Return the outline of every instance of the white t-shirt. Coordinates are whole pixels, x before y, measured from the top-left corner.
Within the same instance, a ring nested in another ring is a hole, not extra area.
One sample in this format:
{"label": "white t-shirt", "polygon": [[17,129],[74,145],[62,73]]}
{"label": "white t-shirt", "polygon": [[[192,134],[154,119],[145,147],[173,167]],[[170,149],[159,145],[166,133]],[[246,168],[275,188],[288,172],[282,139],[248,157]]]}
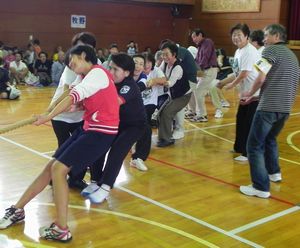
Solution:
{"label": "white t-shirt", "polygon": [[265,48],[265,46],[262,46],[258,49],[257,49],[260,55],[261,57],[262,55],[262,53]]}
{"label": "white t-shirt", "polygon": [[[66,85],[70,89],[79,84],[82,80],[81,76],[72,71],[68,66],[65,66],[64,70],[61,76],[59,84],[51,101],[51,104],[55,101],[62,95],[64,91]],[[82,119],[84,111],[77,111],[75,112],[64,112],[54,117],[53,120],[59,121],[63,121],[69,123],[74,123],[82,121]],[[100,66],[102,62],[98,59],[97,58],[97,62]]]}
{"label": "white t-shirt", "polygon": [[[81,80],[81,78],[67,66],[66,66],[63,72],[58,86],[52,99],[51,104],[59,98],[63,93],[65,89],[65,85],[69,87],[72,83],[76,81],[77,85]],[[81,122],[84,111],[77,111],[75,112],[64,112],[54,117],[53,120],[59,121],[63,121],[68,123],[72,123]]]}
{"label": "white t-shirt", "polygon": [[[254,66],[254,65],[261,57],[258,52],[257,50],[252,44],[248,43],[245,47],[236,50],[234,57],[234,61],[232,67],[233,70],[236,76],[242,71],[248,71],[249,73],[247,77],[240,83],[240,93],[244,93],[250,91],[258,75],[258,73]],[[254,96],[258,96],[259,94],[259,89],[254,95]]]}
{"label": "white t-shirt", "polygon": [[16,61],[12,61],[9,66],[11,68],[13,68],[18,72],[22,71],[23,69],[27,69],[27,67],[25,63],[21,61],[19,61],[19,65],[17,65]]}
{"label": "white t-shirt", "polygon": [[[157,105],[158,101],[158,96],[164,94],[164,87],[159,85],[157,85],[150,88],[146,88],[142,93],[142,96],[144,105],[147,105],[152,104]],[[162,78],[166,76],[164,74],[159,67],[155,67],[154,68],[149,74],[147,77],[147,81],[148,80],[155,78]]]}

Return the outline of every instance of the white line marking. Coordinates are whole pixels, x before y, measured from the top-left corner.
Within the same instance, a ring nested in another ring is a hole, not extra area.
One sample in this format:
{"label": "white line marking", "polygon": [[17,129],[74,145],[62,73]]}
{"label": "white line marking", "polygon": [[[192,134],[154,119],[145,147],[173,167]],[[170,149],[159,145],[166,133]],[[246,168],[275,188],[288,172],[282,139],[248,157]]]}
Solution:
{"label": "white line marking", "polygon": [[229,232],[233,234],[236,234],[252,228],[257,226],[263,224],[281,217],[294,212],[300,210],[300,208],[299,206],[295,206],[295,207],[290,208],[272,215],[261,219],[251,223],[245,225],[237,228],[230,231]]}
{"label": "white line marking", "polygon": [[49,151],[47,152],[43,152],[43,154],[52,154],[56,151]]}
{"label": "white line marking", "polygon": [[298,147],[293,144],[292,140],[294,135],[298,134],[299,132],[300,134],[300,130],[296,131],[292,133],[289,134],[287,138],[287,144],[292,148],[298,152],[300,152],[300,149]]}
{"label": "white line marking", "polygon": [[1,139],[7,142],[22,148],[31,152],[42,157],[49,159],[51,159],[51,157],[46,155],[42,153],[32,149],[28,147],[13,141],[9,139],[5,138],[1,136],[0,135],[0,139]]}
{"label": "white line marking", "polygon": [[202,128],[201,129],[201,130],[210,129],[224,127],[236,125],[236,123],[227,123],[229,124],[225,124],[210,126]]}
{"label": "white line marking", "polygon": [[195,124],[190,123],[188,124],[194,127],[194,128],[199,130],[209,135],[217,138],[222,140],[233,144],[234,142],[230,140],[224,138],[220,136],[214,134],[210,132],[205,130],[202,128],[196,126]]}
{"label": "white line marking", "polygon": [[[202,130],[211,129],[224,127],[231,126],[235,125],[237,123],[232,123],[217,125],[205,127],[202,128],[198,127],[195,125],[186,120],[184,121],[189,124],[194,127],[196,127],[192,129],[188,129],[184,130],[184,133],[194,132],[195,131]],[[153,137],[157,137],[158,135],[156,134],[154,135],[151,136]]]}
{"label": "white line marking", "polygon": [[[237,240],[256,248],[260,248],[264,247],[260,245],[248,240],[231,233],[224,230],[208,223],[189,215],[170,207],[159,202],[130,190],[120,186],[116,186],[121,190],[137,197],[153,204],[169,211],[173,213],[193,221],[204,226],[216,231],[222,234],[230,237]],[[39,152],[32,149],[28,147],[1,136],[0,135],[0,139],[15,145],[31,152],[35,154],[48,159],[52,159],[51,157]]]}
{"label": "white line marking", "polygon": [[[222,140],[228,142],[232,144],[234,144],[234,142],[232,141],[217,135],[210,132],[202,129],[202,128],[196,126],[195,124],[190,123],[188,124],[194,127],[194,129],[197,129],[209,135]],[[287,162],[295,164],[300,165],[300,162],[298,162],[291,160],[281,157],[279,157],[279,159]]]}
{"label": "white line marking", "polygon": [[123,191],[127,192],[127,193],[139,198],[151,203],[157,206],[167,210],[173,213],[193,221],[197,223],[213,230],[227,236],[240,241],[253,247],[264,247],[260,245],[229,232],[215,226],[199,219],[168,206],[152,199],[144,196],[128,189],[121,186],[120,186],[115,187]]}

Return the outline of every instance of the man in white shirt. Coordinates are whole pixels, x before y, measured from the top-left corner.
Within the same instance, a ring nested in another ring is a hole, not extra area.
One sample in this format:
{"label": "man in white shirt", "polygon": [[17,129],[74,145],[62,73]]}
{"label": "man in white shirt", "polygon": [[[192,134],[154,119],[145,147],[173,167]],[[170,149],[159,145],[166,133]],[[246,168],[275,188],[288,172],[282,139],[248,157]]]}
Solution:
{"label": "man in white shirt", "polygon": [[21,61],[22,59],[22,55],[20,52],[16,52],[15,55],[15,61],[12,61],[9,66],[10,76],[13,81],[18,84],[23,83],[25,83],[25,77],[26,77],[28,73],[28,69],[25,63]]}

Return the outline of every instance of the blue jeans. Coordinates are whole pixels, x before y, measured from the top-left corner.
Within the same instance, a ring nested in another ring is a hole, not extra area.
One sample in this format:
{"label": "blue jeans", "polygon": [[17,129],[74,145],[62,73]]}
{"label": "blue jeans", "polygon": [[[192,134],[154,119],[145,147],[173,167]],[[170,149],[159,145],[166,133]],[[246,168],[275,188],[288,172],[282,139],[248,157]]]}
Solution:
{"label": "blue jeans", "polygon": [[278,161],[279,157],[277,143],[276,138],[282,129],[286,120],[288,119],[289,113],[268,112],[257,110],[254,116],[250,130],[247,143],[247,150],[248,158],[250,165],[250,169],[252,182],[255,189],[268,192],[270,191],[270,183],[269,179],[268,174],[274,174],[280,172],[279,162]]}

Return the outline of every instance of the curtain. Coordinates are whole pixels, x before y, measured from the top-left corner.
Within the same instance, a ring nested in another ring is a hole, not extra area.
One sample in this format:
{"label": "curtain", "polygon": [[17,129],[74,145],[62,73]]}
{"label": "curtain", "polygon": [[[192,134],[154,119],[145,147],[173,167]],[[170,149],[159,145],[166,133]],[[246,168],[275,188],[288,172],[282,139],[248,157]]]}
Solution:
{"label": "curtain", "polygon": [[290,0],[290,6],[289,25],[289,34],[288,39],[291,40],[300,40],[300,1],[298,0]]}

